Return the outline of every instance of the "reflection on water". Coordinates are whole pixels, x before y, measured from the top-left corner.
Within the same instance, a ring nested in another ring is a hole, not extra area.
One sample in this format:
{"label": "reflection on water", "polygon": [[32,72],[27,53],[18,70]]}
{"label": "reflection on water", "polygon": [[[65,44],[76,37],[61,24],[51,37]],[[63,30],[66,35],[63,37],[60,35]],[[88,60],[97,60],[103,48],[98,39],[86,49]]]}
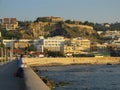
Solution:
{"label": "reflection on water", "polygon": [[55,89],[53,90],[120,90],[120,65],[71,65],[69,66],[58,66],[46,67],[48,66],[44,67],[38,67],[38,68],[40,71],[40,75],[45,76],[47,76],[49,79],[54,80],[55,83],[62,82],[67,82],[72,83],[64,86],[55,87]]}

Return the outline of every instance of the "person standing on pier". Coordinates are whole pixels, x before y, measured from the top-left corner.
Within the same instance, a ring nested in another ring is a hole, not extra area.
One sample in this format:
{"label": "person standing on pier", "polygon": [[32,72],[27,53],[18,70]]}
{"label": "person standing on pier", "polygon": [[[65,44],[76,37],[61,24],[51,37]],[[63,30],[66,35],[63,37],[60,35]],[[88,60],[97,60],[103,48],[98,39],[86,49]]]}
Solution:
{"label": "person standing on pier", "polygon": [[23,78],[23,70],[24,64],[23,55],[21,54],[18,60],[18,66],[17,73],[17,77]]}

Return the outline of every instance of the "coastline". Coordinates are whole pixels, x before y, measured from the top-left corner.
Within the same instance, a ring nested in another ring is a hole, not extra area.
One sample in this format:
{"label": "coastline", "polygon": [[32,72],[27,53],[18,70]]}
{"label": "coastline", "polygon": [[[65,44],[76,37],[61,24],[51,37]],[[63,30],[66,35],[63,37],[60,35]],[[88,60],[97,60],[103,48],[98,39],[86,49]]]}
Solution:
{"label": "coastline", "polygon": [[82,58],[84,57],[80,58],[73,58],[75,57],[71,58],[72,57],[68,58],[25,58],[25,61],[27,65],[32,66],[54,66],[69,65],[85,65],[92,64],[90,65],[94,64],[92,65],[97,64],[109,64],[107,65],[114,64],[120,64],[120,57],[86,57]]}
{"label": "coastline", "polygon": [[[55,83],[54,80],[49,80],[51,79],[44,77],[46,76],[42,77],[40,77],[42,76],[37,73],[39,73],[39,69],[36,67],[40,67],[39,66],[44,68],[45,67],[56,67],[56,68],[60,66],[64,66],[77,65],[87,65],[85,66],[90,65],[98,65],[96,64],[103,65],[120,65],[120,57],[107,57],[107,58],[105,57],[103,58],[80,58],[82,59],[76,58],[66,58],[68,59],[64,58],[60,59],[62,58],[38,58],[34,59],[34,65],[31,61],[33,60],[29,59],[29,63],[32,68],[34,72],[36,72],[37,75],[44,81],[45,81],[44,84],[46,81],[46,85],[50,87],[51,88],[57,87],[57,85],[61,87],[62,85],[65,86],[63,85],[68,85],[71,83],[64,82],[66,81]],[[67,61],[70,61],[66,63],[65,61],[69,60]],[[62,61],[63,61],[63,63],[59,62]],[[83,61],[80,60],[84,60],[84,64]],[[75,63],[77,62],[79,61],[79,63]],[[88,60],[91,60],[91,63],[90,61]],[[73,61],[72,62],[72,63],[69,62]],[[89,61],[89,64],[88,62]]]}
{"label": "coastline", "polygon": [[[61,66],[55,67],[57,66],[40,67],[36,68],[40,71],[38,72],[40,76],[47,77],[49,79],[53,80],[55,83],[55,89],[53,90],[65,90],[69,88],[69,90],[76,90],[74,89],[83,90],[89,89],[92,90],[118,90],[120,89],[119,84],[120,80],[119,73],[120,75],[119,70],[120,65],[70,65],[68,66]],[[109,87],[105,87],[108,85],[109,85]]]}

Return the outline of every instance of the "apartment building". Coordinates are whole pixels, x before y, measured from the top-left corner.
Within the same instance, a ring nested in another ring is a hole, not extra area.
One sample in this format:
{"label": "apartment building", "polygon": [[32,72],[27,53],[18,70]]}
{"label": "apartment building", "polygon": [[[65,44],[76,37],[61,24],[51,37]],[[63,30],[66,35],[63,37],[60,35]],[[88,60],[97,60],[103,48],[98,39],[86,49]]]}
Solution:
{"label": "apartment building", "polygon": [[28,39],[12,40],[3,40],[4,45],[7,47],[11,47],[11,44],[14,48],[18,49],[16,48],[25,48],[31,45],[35,45],[34,46],[37,50],[37,52],[44,52],[45,50],[50,51],[56,51],[61,53],[65,55],[70,54],[68,55],[77,54],[83,54],[83,53],[85,54],[89,52],[90,50],[90,40],[86,39],[77,38],[71,39],[67,39],[67,41],[65,41],[66,39],[64,37],[60,36],[51,37],[45,38],[41,36],[40,38],[39,36],[39,39],[32,40]]}
{"label": "apartment building", "polygon": [[97,51],[100,52],[106,52],[107,50],[107,44],[97,44]]}
{"label": "apartment building", "polygon": [[54,37],[48,37],[47,39],[41,38],[40,39],[37,43],[36,46],[37,44],[37,49],[42,50],[40,51],[45,51],[41,49],[47,49],[49,51],[61,51],[61,47],[65,46],[64,45],[64,40],[65,42],[64,37],[60,36],[56,36]]}
{"label": "apartment building", "polygon": [[59,51],[62,49],[60,48],[64,46],[64,40],[65,42],[64,37],[60,36],[55,36],[57,37],[50,37],[46,39],[43,37],[38,38],[40,39],[30,40],[32,39],[27,39],[13,40],[8,40],[4,39],[3,42],[3,43],[5,46],[6,47],[11,47],[12,44],[14,48],[23,48],[27,47],[31,45],[35,45],[33,46],[38,50],[36,51],[43,52],[45,48],[46,49],[49,51]]}
{"label": "apartment building", "polygon": [[18,22],[16,18],[4,18],[0,20],[1,28],[3,28],[7,30],[16,30],[17,27],[18,29]]}
{"label": "apartment building", "polygon": [[4,38],[3,43],[5,46],[6,47],[11,47],[12,46],[14,48],[24,48],[29,46],[33,44],[35,42],[33,40],[27,39],[13,40],[9,40],[5,39]]}
{"label": "apartment building", "polygon": [[67,39],[67,44],[66,42],[61,52],[65,55],[78,54],[83,54],[84,52],[84,54],[89,52],[90,50],[90,40],[86,39],[78,38],[73,38],[75,39],[71,39],[68,41]]}
{"label": "apartment building", "polygon": [[119,40],[113,40],[112,43],[113,44],[116,46],[116,49],[120,49],[120,38],[117,39]]}

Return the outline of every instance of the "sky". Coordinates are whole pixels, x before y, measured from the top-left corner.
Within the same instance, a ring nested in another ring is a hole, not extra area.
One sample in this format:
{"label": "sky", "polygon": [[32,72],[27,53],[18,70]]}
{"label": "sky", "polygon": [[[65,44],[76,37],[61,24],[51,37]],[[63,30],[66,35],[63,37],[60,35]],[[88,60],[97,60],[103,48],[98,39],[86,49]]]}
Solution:
{"label": "sky", "polygon": [[120,22],[120,0],[0,0],[0,18],[8,17],[11,18],[16,18],[21,21],[31,20],[32,21],[36,20],[37,17],[51,16],[55,16],[64,18],[65,20],[69,20],[67,19],[82,21],[82,22],[87,21],[97,23],[111,23]]}

